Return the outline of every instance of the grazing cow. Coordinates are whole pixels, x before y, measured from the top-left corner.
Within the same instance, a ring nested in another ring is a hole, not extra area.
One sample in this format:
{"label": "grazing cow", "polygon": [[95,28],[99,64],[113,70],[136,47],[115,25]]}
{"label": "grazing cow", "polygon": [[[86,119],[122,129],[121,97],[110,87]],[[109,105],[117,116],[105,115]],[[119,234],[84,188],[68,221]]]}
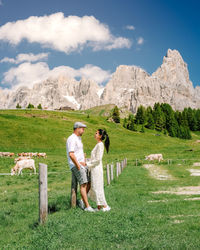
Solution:
{"label": "grazing cow", "polygon": [[25,169],[29,169],[34,170],[35,175],[36,173],[35,163],[33,159],[25,159],[27,160],[22,160],[17,162],[15,166],[11,169],[11,175],[16,175],[18,172],[18,176],[20,174],[22,174],[22,170]]}
{"label": "grazing cow", "polygon": [[37,157],[38,153],[36,152],[37,153],[32,153],[33,158],[34,157]]}
{"label": "grazing cow", "polygon": [[46,153],[38,153],[37,155],[38,157],[42,157],[46,158]]}
{"label": "grazing cow", "polygon": [[15,158],[14,162],[16,163],[17,162],[23,160],[31,159],[32,158],[28,156],[26,157],[20,156],[22,157]]}
{"label": "grazing cow", "polygon": [[3,157],[13,157],[15,154],[14,153],[6,152],[0,152],[0,156]]}
{"label": "grazing cow", "polygon": [[145,156],[145,160],[153,161],[154,160],[158,160],[159,162],[164,159],[163,158],[162,154],[151,154],[147,156]]}

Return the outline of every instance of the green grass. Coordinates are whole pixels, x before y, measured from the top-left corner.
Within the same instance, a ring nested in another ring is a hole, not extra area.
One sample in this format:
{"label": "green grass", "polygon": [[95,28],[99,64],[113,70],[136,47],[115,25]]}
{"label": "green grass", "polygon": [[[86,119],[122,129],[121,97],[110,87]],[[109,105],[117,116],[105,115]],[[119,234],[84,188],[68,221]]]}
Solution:
{"label": "green grass", "polygon": [[[36,165],[38,173],[38,162],[47,163],[49,172],[57,172],[48,176],[48,189],[49,213],[47,222],[44,226],[38,225],[38,175],[30,175],[25,170],[23,176],[0,176],[0,249],[131,249],[198,249],[200,244],[199,234],[200,230],[199,201],[185,201],[184,198],[197,197],[196,195],[188,196],[184,195],[180,196],[169,194],[153,194],[152,192],[160,190],[167,190],[171,188],[200,185],[200,177],[191,177],[187,169],[192,166],[193,162],[199,161],[200,145],[196,142],[200,137],[200,133],[193,134],[193,139],[188,141],[163,135],[155,137],[156,131],[147,130],[143,133],[128,131],[119,124],[108,123],[105,117],[98,115],[104,113],[99,108],[92,114],[87,118],[88,113],[72,112],[37,111],[16,110],[0,111],[0,151],[19,152],[47,152],[47,159],[36,159]],[[75,121],[84,121],[88,126],[83,137],[84,149],[88,156],[95,144],[94,134],[97,128],[106,128],[110,136],[111,142],[110,154],[104,154],[104,165],[128,157],[128,165],[118,179],[114,180],[110,186],[105,185],[106,200],[112,209],[109,213],[102,213],[88,214],[79,209],[70,209],[70,188],[71,178],[67,163],[65,145],[66,139],[72,132],[72,126]],[[144,156],[151,153],[162,153],[165,159],[172,159],[172,164],[168,166],[167,161],[159,164],[168,171],[177,179],[172,181],[159,181],[150,177],[147,170],[142,167]],[[0,158],[0,173],[8,173],[14,165],[14,159]],[[167,200],[168,202],[149,203],[151,200]],[[139,159],[138,166],[135,166],[135,158]],[[175,223],[177,219],[182,223]]]}

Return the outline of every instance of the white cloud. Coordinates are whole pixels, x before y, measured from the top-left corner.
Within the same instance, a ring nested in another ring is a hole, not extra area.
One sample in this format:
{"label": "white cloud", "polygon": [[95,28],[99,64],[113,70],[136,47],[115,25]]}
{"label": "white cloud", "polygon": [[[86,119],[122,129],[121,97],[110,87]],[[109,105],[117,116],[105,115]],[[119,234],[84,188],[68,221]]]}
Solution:
{"label": "white cloud", "polygon": [[39,82],[46,79],[46,75],[47,76],[49,72],[49,68],[47,64],[43,62],[39,62],[35,64],[31,64],[30,62],[26,62],[21,64],[17,67],[14,67],[12,68],[8,71],[4,73],[4,77],[3,82],[4,83],[10,84],[12,87],[17,86],[23,85],[29,87],[31,87],[34,83]]}
{"label": "white cloud", "polygon": [[144,43],[144,39],[141,37],[140,36],[137,40],[137,44],[140,45],[142,45]]}
{"label": "white cloud", "polygon": [[129,30],[135,30],[135,27],[132,25],[127,25],[125,28]]}
{"label": "white cloud", "polygon": [[103,70],[99,67],[89,64],[86,65],[78,70],[77,72],[77,76],[84,77],[88,79],[91,79],[95,81],[100,84],[110,79],[111,75],[110,71],[107,71]]}
{"label": "white cloud", "polygon": [[4,63],[6,62],[16,64],[18,64],[22,62],[35,62],[43,59],[46,60],[48,59],[48,53],[44,53],[36,54],[28,53],[30,54],[21,54],[17,55],[16,59],[12,58],[10,58],[6,57],[1,60],[0,59],[0,63]]}
{"label": "white cloud", "polygon": [[0,6],[4,4],[3,3],[2,0],[0,0]]}
{"label": "white cloud", "polygon": [[33,64],[29,62],[25,62],[16,67],[11,68],[10,70],[4,73],[4,76],[3,83],[11,85],[12,89],[17,87],[22,86],[32,87],[35,83],[43,81],[49,78],[56,78],[60,76],[60,75],[71,78],[82,78],[82,77],[93,80],[100,84],[110,79],[111,75],[110,71],[108,71],[104,70],[99,67],[92,65],[86,65],[83,67],[79,69],[75,69],[71,67],[66,66],[62,66],[56,67],[51,70],[49,69],[48,64],[44,62],[40,62]]}
{"label": "white cloud", "polygon": [[63,13],[59,12],[48,16],[44,16],[40,17],[36,16],[32,16],[27,19],[23,20],[19,20],[15,22],[9,22],[4,25],[0,27],[0,40],[7,41],[11,44],[16,45],[20,43],[24,39],[31,43],[37,42],[43,46],[67,53],[74,51],[80,51],[85,47],[89,46],[93,48],[93,50],[102,49],[108,50],[120,48],[130,48],[132,42],[128,39],[123,37],[115,37],[110,31],[108,26],[102,23],[93,16],[82,16],[84,17],[72,16],[64,17]]}

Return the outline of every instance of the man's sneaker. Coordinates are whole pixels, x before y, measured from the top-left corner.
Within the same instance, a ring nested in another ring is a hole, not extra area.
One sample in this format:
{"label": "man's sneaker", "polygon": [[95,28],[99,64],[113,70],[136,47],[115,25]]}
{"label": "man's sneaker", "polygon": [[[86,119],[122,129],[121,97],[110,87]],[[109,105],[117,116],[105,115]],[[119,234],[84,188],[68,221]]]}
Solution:
{"label": "man's sneaker", "polygon": [[95,212],[95,210],[91,207],[90,206],[86,208],[85,207],[84,211],[91,212]]}
{"label": "man's sneaker", "polygon": [[111,209],[108,205],[105,209],[103,206],[102,211],[104,212],[112,210]]}
{"label": "man's sneaker", "polygon": [[83,211],[85,209],[85,205],[82,199],[80,200],[79,201],[79,206]]}

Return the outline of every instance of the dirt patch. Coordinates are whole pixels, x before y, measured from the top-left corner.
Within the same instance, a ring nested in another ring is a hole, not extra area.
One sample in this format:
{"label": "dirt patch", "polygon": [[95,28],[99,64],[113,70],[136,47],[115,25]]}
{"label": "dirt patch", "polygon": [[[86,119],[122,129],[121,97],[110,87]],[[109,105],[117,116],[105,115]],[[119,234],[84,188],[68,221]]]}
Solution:
{"label": "dirt patch", "polygon": [[174,220],[173,223],[175,224],[179,224],[184,222],[184,220]]}
{"label": "dirt patch", "polygon": [[[148,203],[162,203],[173,202],[180,201],[180,199],[169,199],[171,200],[167,199],[169,200],[166,199],[164,200],[149,200]],[[200,197],[194,197],[192,198],[188,198],[182,199],[185,201],[193,201],[200,200]]]}
{"label": "dirt patch", "polygon": [[151,192],[154,194],[169,194],[184,195],[200,195],[200,186],[190,186],[186,187],[180,187],[176,189],[172,189],[167,191],[161,191]]}
{"label": "dirt patch", "polygon": [[192,164],[194,165],[192,166],[200,166],[200,162],[196,162]]}
{"label": "dirt patch", "polygon": [[168,171],[164,169],[160,166],[157,166],[153,164],[144,164],[143,166],[147,169],[148,169],[150,176],[158,180],[175,180],[175,179],[172,175],[168,173]]}
{"label": "dirt patch", "polygon": [[165,203],[169,201],[170,200],[149,200],[148,203]]}
{"label": "dirt patch", "polygon": [[190,172],[190,176],[200,176],[200,169],[186,169]]}

